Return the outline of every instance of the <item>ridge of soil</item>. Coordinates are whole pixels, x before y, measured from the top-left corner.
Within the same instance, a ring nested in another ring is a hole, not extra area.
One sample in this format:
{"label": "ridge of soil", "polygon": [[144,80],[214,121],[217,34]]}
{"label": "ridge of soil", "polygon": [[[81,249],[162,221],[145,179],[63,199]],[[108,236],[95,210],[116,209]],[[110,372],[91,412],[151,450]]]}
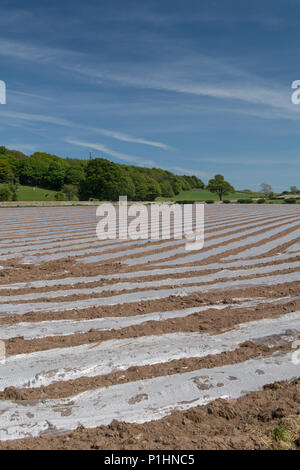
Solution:
{"label": "ridge of soil", "polygon": [[[113,421],[110,425],[89,429],[80,426],[74,431],[59,435],[48,437],[29,438],[11,441],[0,442],[0,450],[23,450],[27,449],[70,450],[78,449],[100,450],[130,450],[134,449],[167,450],[195,449],[235,450],[300,449],[300,378],[290,382],[278,382],[265,386],[263,390],[250,393],[238,399],[230,400],[218,399],[205,406],[200,406],[184,411],[176,411],[162,419],[141,424],[136,424]],[[281,434],[285,439],[280,439]]]}

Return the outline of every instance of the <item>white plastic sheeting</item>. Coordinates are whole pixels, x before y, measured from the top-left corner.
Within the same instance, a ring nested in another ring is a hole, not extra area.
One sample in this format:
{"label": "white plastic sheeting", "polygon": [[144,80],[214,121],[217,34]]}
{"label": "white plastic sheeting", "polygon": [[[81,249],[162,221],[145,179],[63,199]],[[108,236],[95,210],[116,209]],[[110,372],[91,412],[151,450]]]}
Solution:
{"label": "white plastic sheeting", "polygon": [[[185,251],[185,256],[176,258],[175,260],[159,262],[160,260],[180,254],[177,250],[155,254],[141,259],[136,258],[122,261],[129,265],[143,264],[147,262],[157,262],[156,264],[165,265],[169,265],[184,264],[203,260],[215,255],[219,255],[228,251],[267,240],[271,237],[277,235],[286,230],[300,225],[299,219],[297,222],[290,223],[271,230],[268,230],[258,235],[248,236],[240,240],[233,242],[230,240],[239,239],[243,234],[242,230],[238,235],[228,237],[227,241],[231,242],[223,246],[217,246],[208,250],[204,250],[191,255]],[[279,246],[300,236],[300,228],[287,235],[278,238],[271,243],[274,247]],[[261,254],[271,250],[264,247],[264,243],[258,246],[253,248],[253,253],[256,253],[255,248],[260,251]],[[204,242],[204,248],[224,242],[226,237],[221,240],[212,240],[210,244]],[[247,231],[247,234],[253,233],[259,231],[256,229]],[[240,255],[233,255],[232,258],[238,258]],[[273,225],[278,225],[278,222]],[[231,260],[231,257],[226,258]]]}
{"label": "white plastic sheeting", "polygon": [[12,315],[22,315],[31,312],[49,312],[79,309],[101,306],[109,306],[127,303],[143,301],[148,301],[166,298],[170,296],[178,296],[182,297],[198,293],[202,293],[212,291],[260,286],[264,286],[280,284],[291,282],[299,281],[299,272],[292,272],[290,273],[246,279],[241,279],[230,281],[217,282],[213,284],[199,286],[183,287],[167,289],[140,291],[125,294],[121,294],[110,297],[104,297],[82,300],[55,302],[39,302],[19,304],[0,304],[0,317],[4,317]]}
{"label": "white plastic sheeting", "polygon": [[41,292],[30,294],[23,294],[11,296],[0,296],[0,303],[19,301],[37,300],[45,298],[48,299],[56,299],[60,297],[64,297],[76,295],[90,295],[101,294],[108,291],[113,291],[132,290],[168,286],[177,286],[189,284],[204,283],[212,282],[216,280],[257,275],[257,276],[282,270],[295,269],[300,268],[300,260],[292,263],[283,263],[279,265],[267,266],[237,270],[228,270],[224,269],[212,274],[183,278],[170,278],[151,281],[135,282],[125,282],[110,284],[103,286],[91,288],[70,289],[66,290]]}
{"label": "white plastic sheeting", "polygon": [[[297,244],[300,226],[300,213],[297,207],[230,206],[206,207],[206,245],[199,253],[186,254],[183,241],[174,240],[149,245],[135,241],[114,240],[97,241],[95,237],[95,208],[33,209],[6,209],[7,222],[0,227],[0,257],[8,259],[25,255],[22,262],[36,263],[74,255],[79,263],[85,255],[91,253],[100,261],[113,260],[121,256],[131,257],[134,249],[138,258],[132,260],[133,265],[155,260],[159,266],[149,265],[149,270],[104,275],[37,280],[0,286],[1,290],[39,287],[72,286],[77,283],[123,280],[112,285],[69,289],[62,291],[19,293],[12,296],[1,296],[0,317],[37,311],[45,313],[49,312],[119,304],[221,290],[225,292],[240,288],[263,286],[279,286],[299,280],[299,271],[282,275],[282,270],[289,268],[299,269],[299,260],[291,264],[291,260],[299,255]],[[72,430],[80,424],[90,427],[109,423],[113,420],[141,422],[162,417],[177,408],[184,409],[221,397],[232,398],[260,388],[267,383],[299,376],[299,365],[293,363],[291,354],[273,356],[224,367],[173,375],[92,390],[65,399],[12,402],[8,400],[0,401],[0,440]],[[8,357],[0,366],[0,389],[14,385],[18,387],[36,387],[79,377],[91,377],[134,366],[165,363],[174,359],[206,356],[234,349],[242,342],[250,340],[269,345],[279,340],[292,341],[300,330],[299,311],[278,317],[251,322],[214,336],[205,334],[185,332],[106,341],[98,343],[66,348],[61,348]],[[36,322],[0,326],[0,339],[22,336],[26,339],[84,332],[90,329],[118,329],[152,320],[157,321],[185,316],[208,309],[236,309],[268,302],[289,302],[298,297],[287,297],[282,299],[233,299],[238,303],[207,305],[168,312],[157,312],[134,316]],[[227,251],[234,248],[241,248],[237,258],[230,262],[219,261],[208,265],[173,267],[177,264],[185,264],[188,259],[200,262],[213,254],[226,256]],[[273,249],[283,250],[282,244],[294,242],[294,247],[282,254],[249,260],[239,256],[259,256]],[[80,300],[62,301],[56,297],[81,294],[90,295],[103,295],[108,291],[115,291],[115,295]],[[151,251],[160,247],[164,249],[163,253],[147,256],[146,249]],[[168,279],[167,274],[183,273],[180,279]],[[181,252],[182,257],[170,262],[164,260]],[[150,280],[153,275],[164,275],[164,281]],[[261,263],[272,263],[279,260],[281,264],[261,267]],[[184,272],[195,272],[195,276],[184,279]],[[121,289],[137,289],[140,291],[124,294]],[[218,271],[200,276],[202,270]],[[146,282],[137,280],[142,276],[151,278]],[[287,236],[282,233],[288,229],[294,230]],[[106,252],[113,249],[119,249],[116,254]],[[270,236],[277,236],[276,240],[270,242]]]}
{"label": "white plastic sheeting", "polygon": [[0,328],[0,339],[4,340],[15,337],[22,337],[25,339],[43,338],[49,336],[65,336],[78,333],[83,333],[87,332],[91,329],[98,330],[122,329],[133,325],[137,325],[151,321],[162,321],[174,318],[183,318],[198,312],[202,312],[211,309],[221,310],[229,307],[235,309],[251,307],[267,303],[285,303],[300,299],[300,295],[296,297],[273,298],[253,298],[252,300],[240,299],[232,299],[239,303],[227,304],[212,304],[184,309],[161,312],[156,312],[145,314],[135,315],[124,317],[108,317],[84,320],[53,320],[38,322],[21,322],[14,325],[7,326],[3,325]]}
{"label": "white plastic sheeting", "polygon": [[29,288],[44,288],[56,286],[70,285],[72,286],[81,283],[89,283],[108,280],[130,279],[132,278],[137,279],[141,277],[148,277],[172,274],[177,274],[189,272],[197,272],[213,270],[220,270],[224,272],[229,268],[234,268],[250,266],[275,262],[279,262],[278,266],[278,270],[281,270],[282,265],[280,262],[288,259],[291,260],[299,255],[294,253],[293,254],[286,253],[262,258],[263,259],[239,260],[232,262],[220,262],[207,264],[198,266],[176,267],[169,268],[165,267],[148,270],[129,272],[110,274],[101,274],[94,276],[71,277],[50,279],[41,280],[0,285],[0,290],[15,290]]}
{"label": "white plastic sheeting", "polygon": [[[152,242],[148,248],[137,248],[118,253],[99,255],[83,258],[79,261],[86,263],[105,261],[123,256],[129,256],[141,253],[143,254],[146,251],[152,251],[158,249],[172,247],[179,245],[179,248],[174,248],[163,253],[164,258],[184,253],[186,252],[185,247],[185,240],[173,240],[153,245]],[[240,227],[238,234],[232,236],[232,232],[238,229],[233,228],[227,228],[214,232],[206,233],[204,246],[206,247],[234,239],[240,238],[244,234],[256,233],[257,231],[282,224],[287,221],[283,220],[279,221],[271,221],[260,223],[256,222]],[[150,255],[146,257],[144,262],[154,259],[155,256],[162,256],[162,253],[155,255]],[[230,232],[230,235],[224,236],[222,235]],[[290,219],[287,224],[292,224]],[[133,259],[137,261],[137,258]],[[132,264],[130,261],[128,264]],[[207,226],[205,226],[206,230]]]}
{"label": "white plastic sheeting", "polygon": [[[22,387],[35,387],[46,386],[57,381],[65,381],[85,376],[90,377],[107,374],[120,370],[125,370],[133,366],[142,366],[168,362],[182,358],[201,357],[211,354],[219,354],[225,351],[233,350],[241,343],[248,340],[259,340],[263,342],[264,337],[275,335],[284,335],[286,340],[293,340],[300,330],[300,311],[272,319],[265,319],[244,324],[231,331],[216,335],[210,335],[198,333],[177,333],[112,340],[72,347],[60,348],[8,357],[4,364],[0,364],[0,391],[9,386]],[[293,333],[284,333],[288,330]]]}
{"label": "white plastic sheeting", "polygon": [[203,369],[187,373],[161,377],[91,390],[72,397],[62,399],[42,400],[33,403],[4,401],[0,402],[0,440],[6,440],[32,436],[47,435],[73,430],[80,424],[91,429],[100,425],[108,425],[115,419],[120,421],[141,423],[162,418],[176,409],[183,410],[200,405],[204,405],[218,398],[237,398],[249,392],[261,390],[263,386],[279,379],[284,380],[289,380],[299,375],[299,364],[293,363],[291,352],[282,356],[276,355],[261,359],[210,369]]}
{"label": "white plastic sheeting", "polygon": [[210,309],[223,309],[229,306],[236,307],[240,307],[250,305],[256,305],[262,301],[259,300],[250,302],[246,302],[241,305],[231,304],[215,304],[189,308],[185,309],[162,312],[155,312],[147,314],[136,315],[125,317],[108,317],[85,320],[56,320],[30,323],[22,322],[15,325],[0,327],[0,339],[2,340],[14,337],[24,337],[24,339],[28,339],[41,338],[49,336],[66,336],[72,334],[88,332],[91,329],[101,330],[122,329],[134,325],[138,325],[150,321],[163,321],[172,318],[183,318],[192,314]]}

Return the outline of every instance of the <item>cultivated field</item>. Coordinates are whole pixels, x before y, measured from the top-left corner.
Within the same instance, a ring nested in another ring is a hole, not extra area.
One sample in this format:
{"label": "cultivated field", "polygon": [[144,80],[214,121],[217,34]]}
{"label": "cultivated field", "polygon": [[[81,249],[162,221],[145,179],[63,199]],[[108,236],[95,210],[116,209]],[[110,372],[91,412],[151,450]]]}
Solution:
{"label": "cultivated field", "polygon": [[0,338],[6,345],[6,360],[0,361],[0,448],[266,448],[283,444],[294,449],[299,443],[300,380],[300,361],[295,360],[295,342],[300,336],[300,208],[287,205],[226,205],[205,207],[205,245],[201,251],[185,251],[184,240],[136,241],[116,240],[98,241],[95,235],[96,220],[94,207],[28,208],[2,209],[0,236]]}

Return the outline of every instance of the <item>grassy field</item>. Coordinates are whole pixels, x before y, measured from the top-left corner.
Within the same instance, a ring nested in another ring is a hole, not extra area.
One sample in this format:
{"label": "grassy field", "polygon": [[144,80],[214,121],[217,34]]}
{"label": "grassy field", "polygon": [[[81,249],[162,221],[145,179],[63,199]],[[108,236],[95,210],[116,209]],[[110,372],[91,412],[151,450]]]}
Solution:
{"label": "grassy field", "polygon": [[[55,201],[55,196],[56,191],[36,187],[20,185],[18,191],[18,201]],[[219,200],[217,195],[206,190],[198,189],[192,189],[194,190],[184,191],[173,198],[161,197],[156,199],[159,201],[172,201],[170,200],[179,201],[201,201],[212,200],[217,201]],[[246,193],[248,192],[237,191],[237,192],[229,194],[224,197],[225,200],[232,200],[254,198],[263,198],[262,193]],[[267,203],[277,204],[284,203],[284,201],[274,200],[266,200]],[[298,204],[300,201],[297,201]]]}
{"label": "grassy field", "polygon": [[41,188],[37,187],[27,186],[20,185],[18,189],[18,200],[21,201],[55,201],[54,195],[56,191]]}
{"label": "grassy field", "polygon": [[[219,200],[217,194],[209,192],[208,190],[202,189],[192,189],[194,190],[184,191],[178,195],[173,198],[161,197],[156,199],[160,201],[173,200],[199,201],[212,200]],[[261,198],[264,196],[260,193],[252,193],[237,191],[238,192],[227,194],[223,199],[232,200],[240,199],[257,198]]]}

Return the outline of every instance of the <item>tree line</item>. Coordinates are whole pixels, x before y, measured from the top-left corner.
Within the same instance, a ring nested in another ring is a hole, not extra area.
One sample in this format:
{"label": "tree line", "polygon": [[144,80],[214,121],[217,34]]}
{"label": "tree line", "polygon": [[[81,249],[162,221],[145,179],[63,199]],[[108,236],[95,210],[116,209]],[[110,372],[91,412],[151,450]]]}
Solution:
{"label": "tree line", "polygon": [[186,190],[204,188],[204,184],[197,176],[183,175],[177,175],[169,171],[158,168],[149,168],[115,163],[103,158],[96,158],[88,160],[69,158],[64,158],[46,153],[36,152],[29,156],[17,150],[10,150],[0,145],[0,183],[6,183],[1,187],[2,198],[7,199],[17,200],[17,192],[19,184],[39,187],[56,191],[56,199],[61,200],[67,199],[72,200],[75,195],[81,200],[89,200],[94,199],[116,201],[120,195],[127,195],[129,200],[152,201],[161,196],[171,198]]}

